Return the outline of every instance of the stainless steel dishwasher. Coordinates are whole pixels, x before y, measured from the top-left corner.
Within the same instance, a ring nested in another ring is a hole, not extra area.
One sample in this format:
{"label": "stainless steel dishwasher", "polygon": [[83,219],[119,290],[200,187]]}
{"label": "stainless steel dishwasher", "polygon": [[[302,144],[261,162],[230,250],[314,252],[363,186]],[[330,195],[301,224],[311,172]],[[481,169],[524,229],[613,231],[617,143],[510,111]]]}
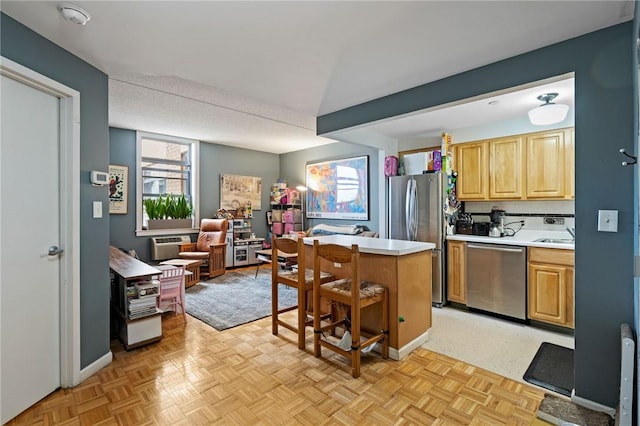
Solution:
{"label": "stainless steel dishwasher", "polygon": [[495,244],[467,243],[467,306],[473,308],[524,320],[526,319],[526,302],[527,298],[526,283],[526,247]]}

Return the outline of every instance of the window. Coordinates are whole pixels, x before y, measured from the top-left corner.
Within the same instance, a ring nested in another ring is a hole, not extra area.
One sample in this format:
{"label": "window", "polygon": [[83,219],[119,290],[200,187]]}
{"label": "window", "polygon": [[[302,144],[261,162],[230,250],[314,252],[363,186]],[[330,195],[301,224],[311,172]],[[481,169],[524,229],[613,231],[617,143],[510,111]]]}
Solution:
{"label": "window", "polygon": [[137,214],[136,225],[136,235],[167,233],[176,233],[175,229],[160,231],[148,231],[148,217],[144,207],[144,200],[156,198],[162,196],[183,196],[192,204],[194,224],[191,226],[196,228],[199,221],[198,202],[197,198],[198,190],[196,167],[198,155],[198,141],[162,135],[141,132],[137,132],[137,173],[136,210]]}

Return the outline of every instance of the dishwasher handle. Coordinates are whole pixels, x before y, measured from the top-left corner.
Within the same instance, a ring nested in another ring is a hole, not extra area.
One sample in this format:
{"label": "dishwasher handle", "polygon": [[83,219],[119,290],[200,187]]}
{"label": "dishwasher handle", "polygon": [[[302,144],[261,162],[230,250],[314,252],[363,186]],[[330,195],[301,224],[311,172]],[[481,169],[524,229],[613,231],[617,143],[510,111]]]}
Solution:
{"label": "dishwasher handle", "polygon": [[524,250],[524,248],[509,248],[497,247],[489,245],[481,245],[469,244],[468,243],[467,248],[479,249],[504,252],[518,253],[522,253]]}

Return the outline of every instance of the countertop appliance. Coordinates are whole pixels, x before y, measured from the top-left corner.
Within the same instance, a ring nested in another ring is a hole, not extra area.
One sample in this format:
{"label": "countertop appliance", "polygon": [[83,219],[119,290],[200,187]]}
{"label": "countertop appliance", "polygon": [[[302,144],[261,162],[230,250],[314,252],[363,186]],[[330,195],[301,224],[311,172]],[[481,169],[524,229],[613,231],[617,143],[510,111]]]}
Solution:
{"label": "countertop appliance", "polygon": [[432,251],[432,304],[440,308],[444,302],[444,257],[442,252],[444,235],[443,202],[443,181],[441,172],[424,174],[389,177],[389,207],[388,218],[389,238],[394,239],[429,242],[434,243],[436,247]]}
{"label": "countertop appliance", "polygon": [[493,207],[490,213],[490,220],[489,237],[505,237],[504,224],[504,217],[506,212],[497,208],[498,207]]}
{"label": "countertop appliance", "polygon": [[467,306],[485,311],[523,320],[526,320],[526,302],[527,298],[526,281],[526,247],[508,245],[477,243],[467,243]]}

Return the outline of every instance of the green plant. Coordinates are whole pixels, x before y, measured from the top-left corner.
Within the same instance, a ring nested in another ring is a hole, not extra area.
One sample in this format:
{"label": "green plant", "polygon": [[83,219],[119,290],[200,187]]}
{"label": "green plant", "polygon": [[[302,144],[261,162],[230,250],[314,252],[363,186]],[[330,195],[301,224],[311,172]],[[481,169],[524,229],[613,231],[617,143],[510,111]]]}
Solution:
{"label": "green plant", "polygon": [[193,210],[190,202],[186,198],[183,193],[180,197],[176,197],[172,199],[173,213],[172,211],[171,217],[178,219],[184,219],[191,218]]}
{"label": "green plant", "polygon": [[148,217],[151,220],[156,220],[161,218],[158,207],[158,199],[154,198],[143,199],[143,204]]}
{"label": "green plant", "polygon": [[162,196],[162,195],[156,198],[150,198],[143,200],[143,204],[148,217],[150,220],[163,219],[184,219],[191,218],[193,210],[191,204],[183,194],[180,196],[170,195]]}

